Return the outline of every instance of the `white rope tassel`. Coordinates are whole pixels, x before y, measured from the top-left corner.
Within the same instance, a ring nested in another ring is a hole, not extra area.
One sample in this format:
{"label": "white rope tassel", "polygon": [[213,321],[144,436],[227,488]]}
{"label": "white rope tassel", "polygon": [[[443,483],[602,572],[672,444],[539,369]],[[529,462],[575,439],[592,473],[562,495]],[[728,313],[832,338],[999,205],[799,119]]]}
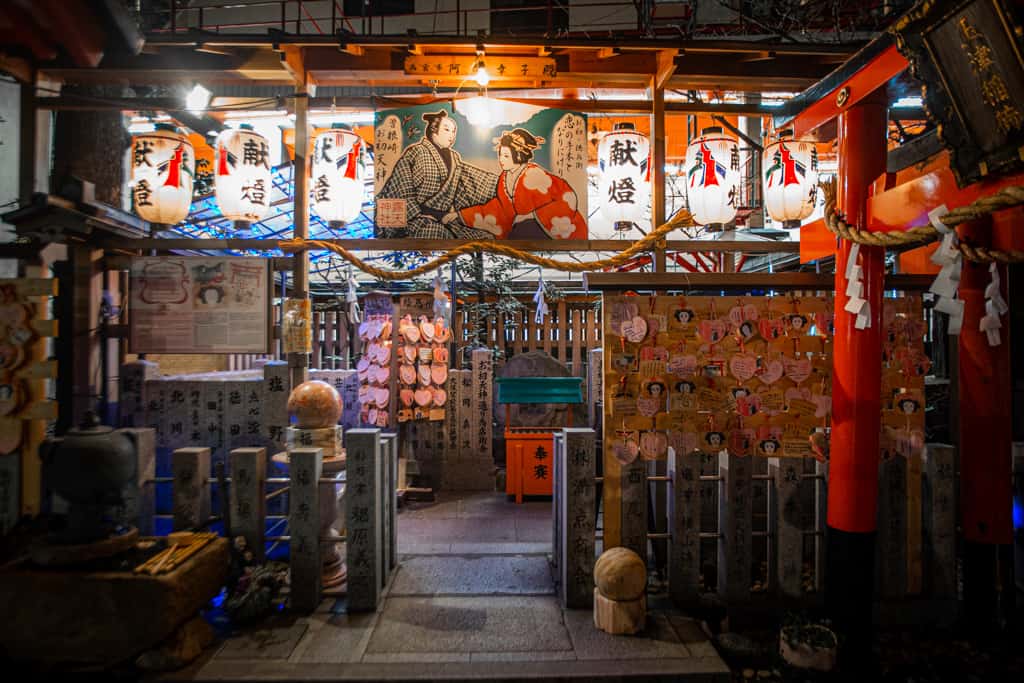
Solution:
{"label": "white rope tassel", "polygon": [[871,315],[870,304],[863,296],[863,268],[858,262],[860,254],[860,244],[853,242],[848,256],[845,273],[845,277],[847,282],[846,293],[848,300],[844,309],[851,314],[856,315],[855,328],[862,330],[870,327]]}
{"label": "white rope tassel", "polygon": [[948,331],[949,335],[959,335],[963,323],[964,301],[958,298],[958,290],[962,267],[962,256],[957,247],[958,240],[956,232],[943,224],[941,218],[948,212],[943,204],[929,213],[929,220],[943,236],[940,246],[931,257],[931,261],[942,268],[929,289],[936,297],[935,310],[949,315]]}
{"label": "white rope tassel", "polygon": [[1008,311],[1008,307],[1001,295],[998,267],[996,263],[990,264],[991,282],[987,285],[984,293],[985,297],[985,315],[980,319],[979,330],[986,333],[989,346],[997,346],[1001,344],[1001,335],[999,331],[1002,325],[999,317]]}

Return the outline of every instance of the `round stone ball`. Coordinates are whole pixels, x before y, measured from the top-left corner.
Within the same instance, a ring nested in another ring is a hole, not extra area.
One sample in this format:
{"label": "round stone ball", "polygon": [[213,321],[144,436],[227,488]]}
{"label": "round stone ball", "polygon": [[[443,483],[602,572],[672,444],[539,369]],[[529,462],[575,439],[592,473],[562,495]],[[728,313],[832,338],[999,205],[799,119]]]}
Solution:
{"label": "round stone ball", "polygon": [[594,570],[595,583],[603,595],[611,600],[629,601],[638,599],[645,593],[647,572],[645,564],[638,554],[631,550],[623,547],[616,547],[606,551],[598,558]]}
{"label": "round stone ball", "polygon": [[317,380],[313,380],[302,383],[293,390],[289,396],[287,403],[287,411],[297,427],[303,429],[317,429],[331,427],[337,424],[342,412],[342,403],[338,392],[328,383]]}

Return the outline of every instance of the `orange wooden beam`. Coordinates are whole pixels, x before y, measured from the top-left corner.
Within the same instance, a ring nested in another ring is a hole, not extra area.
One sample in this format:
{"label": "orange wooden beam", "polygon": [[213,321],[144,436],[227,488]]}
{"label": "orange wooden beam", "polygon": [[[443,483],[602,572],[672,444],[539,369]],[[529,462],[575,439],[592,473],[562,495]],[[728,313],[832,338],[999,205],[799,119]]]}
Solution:
{"label": "orange wooden beam", "polygon": [[896,49],[895,45],[891,45],[864,64],[860,69],[828,91],[792,118],[781,124],[777,124],[776,129],[792,128],[796,138],[807,135],[862,100],[908,67],[908,62]]}

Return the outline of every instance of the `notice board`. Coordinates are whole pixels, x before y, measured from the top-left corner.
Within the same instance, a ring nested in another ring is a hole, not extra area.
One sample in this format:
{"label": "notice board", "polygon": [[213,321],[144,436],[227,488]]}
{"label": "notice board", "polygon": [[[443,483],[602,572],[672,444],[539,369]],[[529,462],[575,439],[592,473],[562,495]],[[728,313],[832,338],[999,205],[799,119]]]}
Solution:
{"label": "notice board", "polygon": [[129,320],[129,352],[137,353],[268,353],[271,339],[271,289],[269,260],[249,257],[205,257],[163,256],[132,258],[131,270]]}

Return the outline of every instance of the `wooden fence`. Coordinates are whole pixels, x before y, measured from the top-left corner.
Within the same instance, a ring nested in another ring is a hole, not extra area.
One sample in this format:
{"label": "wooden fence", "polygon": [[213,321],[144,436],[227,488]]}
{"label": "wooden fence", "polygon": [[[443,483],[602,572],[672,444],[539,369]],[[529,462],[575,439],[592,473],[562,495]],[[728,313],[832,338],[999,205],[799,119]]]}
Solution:
{"label": "wooden fence", "polygon": [[[544,351],[563,363],[586,363],[588,350],[601,347],[600,311],[595,306],[596,300],[584,296],[549,303],[549,311],[540,325],[535,322],[535,306],[531,300],[520,301],[521,307],[515,311],[491,313],[481,316],[479,334],[476,329],[475,312],[457,309],[453,321],[453,340],[457,351],[479,344],[499,351],[504,358],[531,351]],[[311,356],[311,367],[325,369],[345,369],[353,367],[361,352],[361,344],[345,312],[338,310],[314,310],[312,316],[313,350]],[[244,364],[233,369],[246,369]],[[458,362],[454,354],[453,361]]]}

